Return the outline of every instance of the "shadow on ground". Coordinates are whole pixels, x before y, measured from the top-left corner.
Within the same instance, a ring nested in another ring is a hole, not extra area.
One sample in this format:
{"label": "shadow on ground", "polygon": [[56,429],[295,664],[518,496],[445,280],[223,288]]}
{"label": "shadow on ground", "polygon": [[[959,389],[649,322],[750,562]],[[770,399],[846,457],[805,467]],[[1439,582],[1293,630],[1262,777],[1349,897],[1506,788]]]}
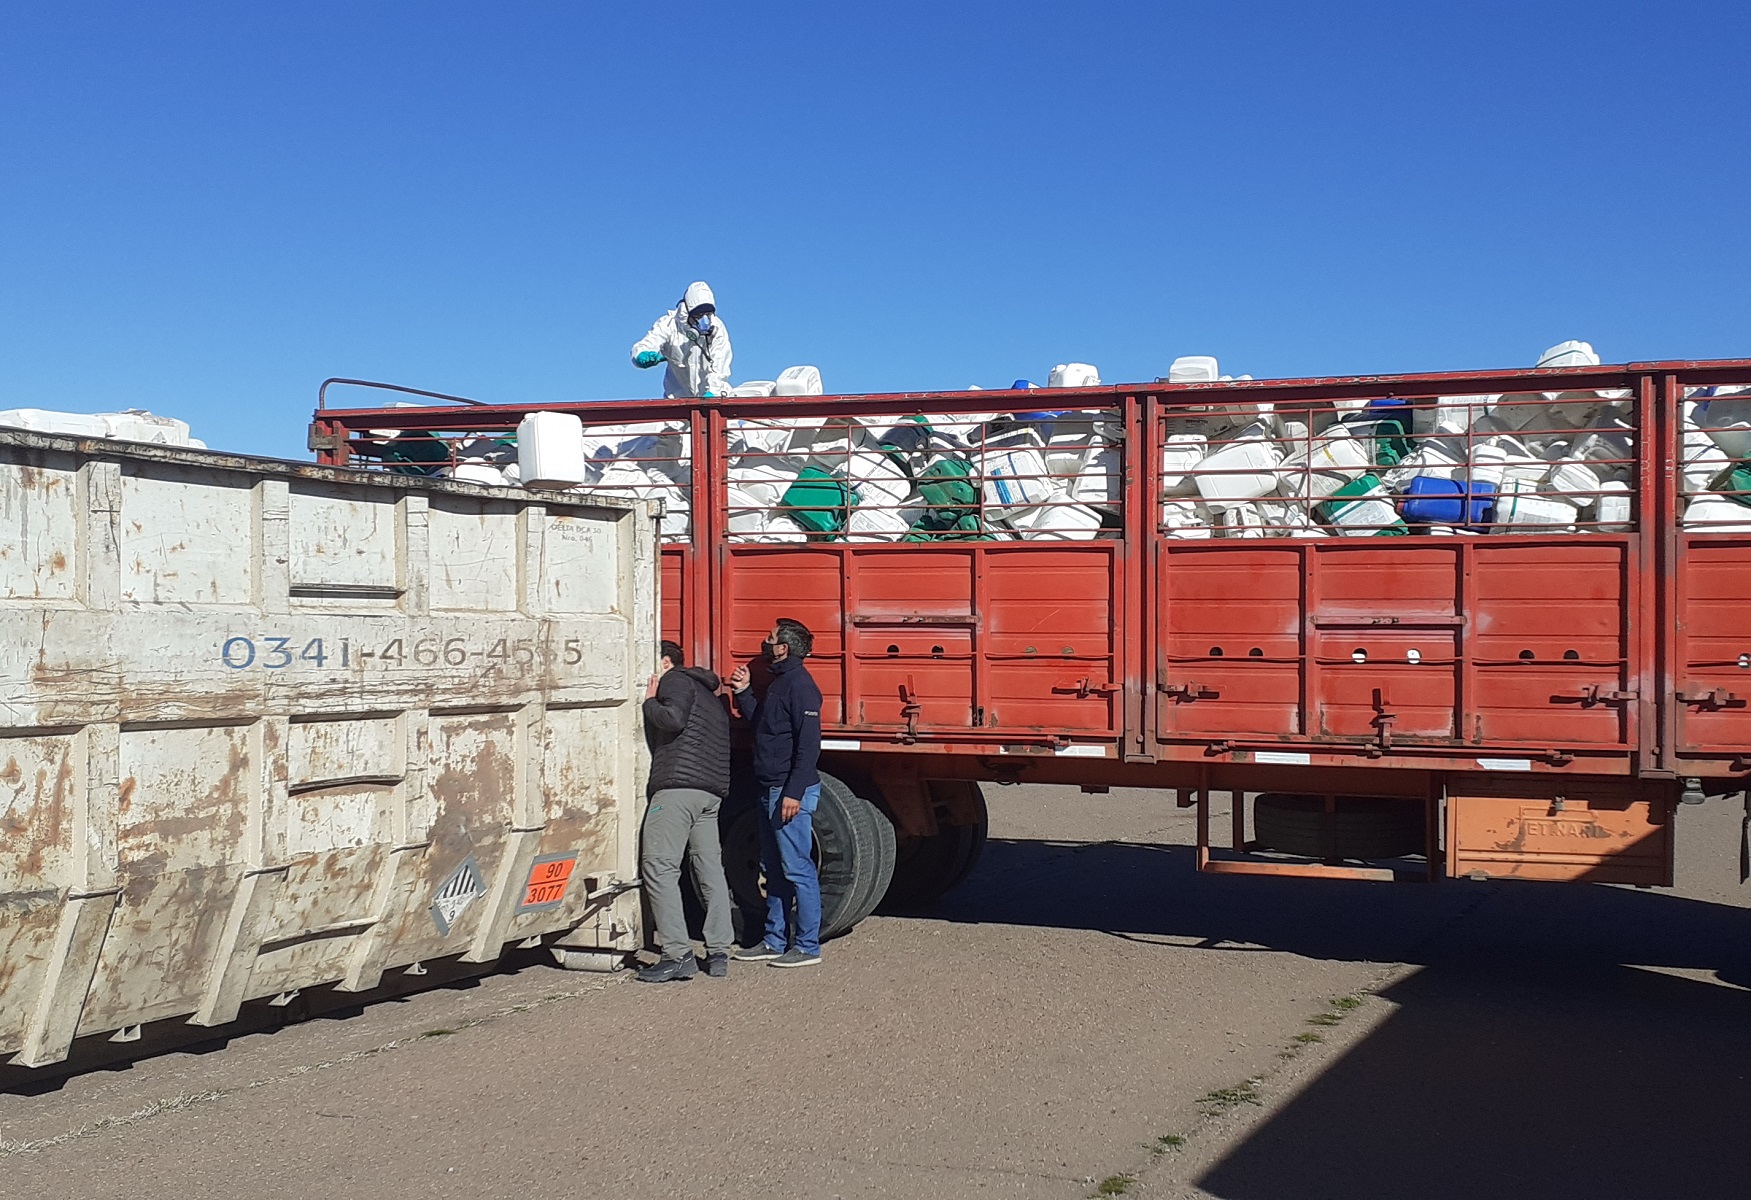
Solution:
{"label": "shadow on ground", "polygon": [[0,1064],[0,1094],[40,1095],[60,1090],[71,1078],[97,1071],[128,1071],[138,1064],[165,1054],[208,1054],[223,1050],[234,1040],[316,1020],[350,1020],[370,1006],[408,1001],[417,995],[442,989],[465,990],[479,987],[485,978],[552,968],[552,957],[544,950],[509,949],[493,964],[466,964],[454,959],[432,961],[423,977],[393,970],[379,987],[366,992],[346,993],[331,985],[303,990],[286,1006],[275,1006],[264,1000],[245,1002],[236,1021],[213,1028],[194,1027],[183,1017],[168,1018],[143,1026],[138,1041],[118,1043],[101,1034],[77,1039],[66,1061],[35,1069]]}
{"label": "shadow on ground", "polygon": [[1251,1133],[1197,1182],[1211,1194],[1229,1200],[1526,1197],[1549,1198],[1734,1195],[1751,1188],[1743,1144],[1751,1123],[1751,990],[1751,909],[1660,893],[1594,885],[1454,882],[1423,886],[1197,876],[1188,849],[1174,846],[993,841],[979,875],[942,907],[943,919],[1102,930],[1116,937],[1229,952],[1284,951],[1319,958],[1420,964],[1420,969],[1382,993],[1397,1007],[1393,1015]]}

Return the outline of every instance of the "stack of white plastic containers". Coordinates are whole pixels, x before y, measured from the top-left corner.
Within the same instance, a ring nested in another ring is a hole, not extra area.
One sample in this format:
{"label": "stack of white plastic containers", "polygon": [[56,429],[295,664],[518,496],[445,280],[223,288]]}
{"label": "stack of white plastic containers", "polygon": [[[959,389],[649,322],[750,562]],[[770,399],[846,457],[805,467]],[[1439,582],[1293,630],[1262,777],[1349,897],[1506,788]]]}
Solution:
{"label": "stack of white plastic containers", "polygon": [[[1114,530],[1119,509],[1119,431],[1109,411],[1056,411],[1043,406],[1040,411],[731,422],[728,525],[732,540],[755,542],[838,540],[860,543],[978,539],[1087,540]],[[1083,363],[1054,367],[1049,387],[1098,387],[1098,371]]]}
{"label": "stack of white plastic containers", "polygon": [[[1159,518],[1167,536],[1186,539],[1588,532],[1622,532],[1632,527],[1636,436],[1633,405],[1627,391],[1584,391],[1272,404],[1178,392],[1167,400]],[[727,528],[732,541],[775,543],[814,541],[1084,540],[1117,535],[1121,512],[1123,431],[1115,409],[1058,408],[1050,390],[1100,386],[1094,366],[1060,363],[1027,411],[730,421]],[[572,415],[537,413],[525,420],[514,442],[481,438],[458,446],[454,475],[489,482],[584,488],[664,500],[666,538],[690,537],[691,479],[687,429],[679,423],[585,427]],[[1751,387],[1696,389],[1684,400],[1682,471],[1685,527],[1751,533]],[[775,380],[738,385],[736,397],[821,395],[818,369],[793,366]],[[1164,382],[1187,384],[1227,381],[1213,357],[1175,359]],[[1566,341],[1544,352],[1539,367],[1599,365],[1590,344]]]}
{"label": "stack of white plastic containers", "polygon": [[178,419],[160,416],[139,409],[93,414],[71,413],[37,409],[0,410],[0,427],[28,430],[34,432],[81,438],[99,438],[204,449],[205,443],[190,436],[190,425]]}
{"label": "stack of white plastic containers", "polygon": [[[1620,532],[1631,527],[1635,463],[1634,410],[1627,391],[1585,391],[1339,401],[1334,404],[1171,406],[1163,455],[1161,524],[1175,538],[1471,535],[1495,533]],[[1683,482],[1688,496],[1685,525],[1751,532],[1751,469],[1740,465],[1751,453],[1751,389],[1719,388],[1686,399]],[[1599,358],[1585,342],[1565,342],[1544,352],[1538,367],[1598,365]],[[1216,381],[1220,377],[1214,359],[1186,358],[1175,361],[1169,382]]]}

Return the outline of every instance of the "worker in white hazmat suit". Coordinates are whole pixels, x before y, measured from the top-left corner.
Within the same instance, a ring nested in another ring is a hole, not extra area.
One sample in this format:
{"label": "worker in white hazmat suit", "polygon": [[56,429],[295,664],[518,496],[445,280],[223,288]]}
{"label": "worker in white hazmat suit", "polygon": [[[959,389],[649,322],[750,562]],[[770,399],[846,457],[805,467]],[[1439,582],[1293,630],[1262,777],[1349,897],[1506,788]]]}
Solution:
{"label": "worker in white hazmat suit", "polygon": [[731,338],[716,312],[713,292],[705,282],[690,283],[676,308],[660,317],[645,336],[632,346],[633,364],[643,369],[666,363],[664,393],[667,398],[722,396],[728,391],[732,357]]}

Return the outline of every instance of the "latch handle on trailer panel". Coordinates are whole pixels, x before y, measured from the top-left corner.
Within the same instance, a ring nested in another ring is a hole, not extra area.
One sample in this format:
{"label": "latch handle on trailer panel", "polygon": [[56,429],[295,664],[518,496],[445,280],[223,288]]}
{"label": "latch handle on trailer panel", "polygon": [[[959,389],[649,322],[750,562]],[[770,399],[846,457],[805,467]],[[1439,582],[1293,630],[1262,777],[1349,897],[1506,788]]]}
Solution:
{"label": "latch handle on trailer panel", "polygon": [[1577,694],[1556,694],[1551,696],[1551,703],[1577,703],[1586,709],[1607,703],[1620,703],[1639,699],[1639,691],[1609,689],[1597,684],[1589,684],[1580,688]]}
{"label": "latch handle on trailer panel", "polygon": [[1377,742],[1368,748],[1369,757],[1379,757],[1392,748],[1391,727],[1399,715],[1390,710],[1390,701],[1382,688],[1373,688],[1371,701],[1375,714],[1371,722],[1377,729]]}
{"label": "latch handle on trailer panel", "polygon": [[1676,698],[1680,703],[1699,706],[1711,709],[1736,708],[1746,707],[1746,700],[1723,688],[1715,688],[1701,693],[1677,693]]}
{"label": "latch handle on trailer panel", "polygon": [[1221,690],[1203,687],[1192,680],[1182,684],[1172,684],[1164,682],[1158,684],[1159,691],[1181,702],[1191,702],[1202,699],[1215,699],[1220,697]]}
{"label": "latch handle on trailer panel", "polygon": [[905,682],[898,687],[902,705],[901,714],[907,725],[906,731],[902,736],[902,741],[908,745],[917,742],[918,728],[918,720],[922,710],[916,691],[913,676],[908,676]]}
{"label": "latch handle on trailer panel", "polygon": [[1091,677],[1085,677],[1073,685],[1053,686],[1050,691],[1054,694],[1069,694],[1085,700],[1092,695],[1109,695],[1121,690],[1119,685],[1112,683],[1094,684]]}

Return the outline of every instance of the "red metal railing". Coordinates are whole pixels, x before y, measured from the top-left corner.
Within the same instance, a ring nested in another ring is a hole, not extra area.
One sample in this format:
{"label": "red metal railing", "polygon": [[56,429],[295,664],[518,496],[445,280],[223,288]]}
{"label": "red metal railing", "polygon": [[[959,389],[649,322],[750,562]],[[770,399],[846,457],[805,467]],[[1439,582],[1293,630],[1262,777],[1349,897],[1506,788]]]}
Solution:
{"label": "red metal railing", "polygon": [[[795,615],[813,627],[833,741],[873,752],[1084,755],[1137,763],[1174,761],[1556,771],[1667,776],[1751,771],[1751,519],[1734,521],[1746,487],[1733,473],[1734,422],[1704,414],[1700,389],[1751,384],[1751,361],[1057,390],[541,405],[579,415],[588,427],[654,425],[661,451],[624,458],[642,474],[592,486],[641,488],[671,500],[664,568],[665,625],[699,660],[723,666],[752,657],[773,615]],[[851,485],[895,459],[882,431],[921,418],[951,436],[899,453],[914,481],[934,455],[965,459],[976,481],[966,539],[912,542],[911,499],[888,486],[855,528],[851,502],[785,503],[784,473],[808,464]],[[385,462],[383,428],[432,436],[450,451],[443,471],[473,439],[510,434],[532,405],[334,409],[323,398],[310,443],[328,463]],[[1100,469],[1053,461],[1041,409],[1103,426]],[[1015,495],[987,489],[994,437],[1005,438]],[[1067,537],[1037,537],[1042,513],[1079,508]],[[785,527],[772,518],[825,513],[822,528]]]}

